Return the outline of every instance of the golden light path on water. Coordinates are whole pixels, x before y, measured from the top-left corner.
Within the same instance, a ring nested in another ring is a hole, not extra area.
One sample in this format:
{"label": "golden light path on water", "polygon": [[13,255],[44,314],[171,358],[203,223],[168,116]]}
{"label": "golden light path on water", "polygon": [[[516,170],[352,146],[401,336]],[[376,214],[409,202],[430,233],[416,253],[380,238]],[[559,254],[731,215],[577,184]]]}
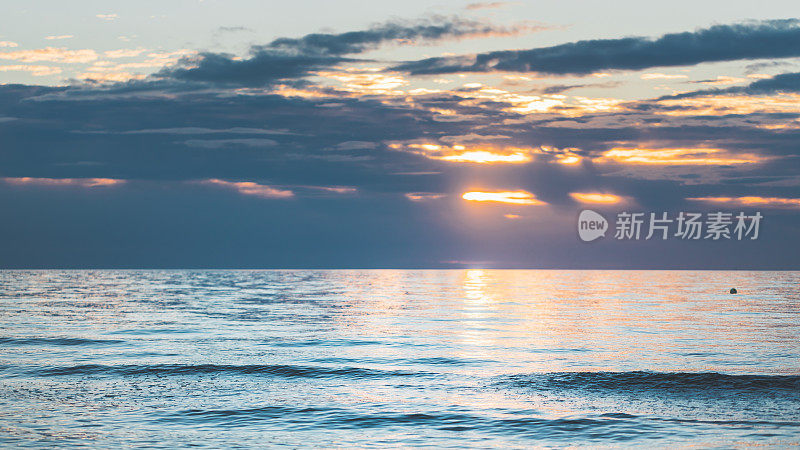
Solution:
{"label": "golden light path on water", "polygon": [[[775,336],[769,338],[754,324],[748,325],[742,318],[757,311],[759,298],[745,296],[731,297],[727,292],[730,286],[752,284],[737,272],[725,272],[708,279],[690,272],[610,271],[529,271],[472,269],[461,271],[380,272],[379,277],[364,290],[348,286],[345,290],[354,296],[353,301],[368,308],[370,328],[388,330],[395,321],[386,319],[411,307],[428,319],[439,318],[421,329],[401,331],[420,338],[441,339],[465,356],[502,362],[497,370],[501,372],[515,366],[524,371],[543,372],[566,370],[577,367],[592,370],[605,370],[621,364],[629,368],[668,367],[676,363],[675,355],[683,342],[698,339],[698,332],[707,335],[703,340],[710,348],[732,346],[744,337],[750,342],[766,344],[765,339],[782,339]],[[539,358],[530,352],[537,349],[545,355],[549,349],[575,353],[570,360]],[[789,294],[789,287],[763,286],[779,296]],[[442,288],[431,292],[414,292],[413,286]],[[789,314],[794,300],[782,306],[782,314]],[[714,368],[697,360],[695,370]],[[788,338],[779,327],[768,330]],[[636,353],[648,348],[656,352],[641,353],[636,359]],[[728,369],[736,366],[732,360],[725,363]],[[491,366],[483,365],[480,370],[485,373]],[[796,364],[792,370],[800,370]]]}

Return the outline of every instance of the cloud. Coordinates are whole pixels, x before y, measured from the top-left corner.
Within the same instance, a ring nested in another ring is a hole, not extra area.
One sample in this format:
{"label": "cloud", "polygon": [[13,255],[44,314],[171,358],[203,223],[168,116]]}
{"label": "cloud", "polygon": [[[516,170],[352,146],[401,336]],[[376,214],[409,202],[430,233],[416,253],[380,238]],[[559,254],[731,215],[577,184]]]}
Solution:
{"label": "cloud", "polygon": [[5,177],[0,179],[8,184],[20,186],[45,186],[49,187],[62,186],[74,186],[86,188],[112,186],[121,184],[127,182],[125,180],[106,178],[48,178],[26,177]]}
{"label": "cloud", "polygon": [[260,48],[266,50],[281,50],[292,53],[326,55],[337,55],[356,54],[377,48],[381,45],[390,42],[401,44],[418,43],[434,43],[442,40],[494,36],[508,36],[546,29],[543,25],[522,24],[511,26],[500,26],[481,21],[454,17],[435,16],[429,19],[413,21],[397,21],[376,25],[367,30],[348,32],[337,34],[310,34],[300,38],[279,38]]}
{"label": "cloud", "polygon": [[[0,85],[0,116],[18,119],[2,123],[3,150],[0,154],[0,176],[57,179],[107,178],[132,180],[129,185],[111,189],[23,187],[0,183],[0,197],[7,210],[29,214],[18,222],[54,224],[46,233],[35,233],[3,220],[7,236],[25,235],[27,246],[45,254],[53,244],[36,240],[59,229],[79,230],[78,224],[105,224],[81,240],[88,248],[115,248],[114,235],[135,248],[149,248],[152,234],[165,237],[158,244],[185,242],[185,248],[152,249],[160,257],[184,256],[177,264],[200,264],[195,256],[205,251],[196,242],[219,242],[222,254],[236,248],[235,264],[251,251],[259,258],[277,258],[296,253],[298,264],[320,264],[317,249],[296,247],[311,234],[330,243],[347,241],[336,249],[363,264],[376,264],[384,254],[404,254],[414,264],[451,259],[502,259],[541,253],[547,264],[570,264],[562,249],[575,241],[572,209],[579,206],[568,193],[632,195],[643,210],[659,211],[686,206],[686,199],[710,195],[734,198],[744,192],[764,198],[798,198],[796,185],[763,184],[788,180],[799,171],[798,130],[773,131],[759,127],[799,118],[795,112],[763,113],[770,98],[751,98],[763,110],[743,116],[696,116],[698,111],[626,99],[619,108],[562,110],[577,100],[564,95],[559,105],[537,108],[537,101],[559,99],[494,89],[487,78],[484,85],[418,95],[365,95],[309,86],[319,97],[284,97],[275,91],[215,88],[209,85],[161,80],[98,86],[73,84],[59,87]],[[528,164],[480,164],[441,160],[387,146],[392,143],[439,145],[437,156],[468,156],[472,151],[511,156],[516,148],[531,152]],[[237,151],[188,149],[186,140],[217,142],[241,138],[270,138],[280,144],[255,150],[228,142]],[[500,233],[511,243],[497,255],[475,250],[457,235],[473,230],[494,245]],[[640,149],[641,154],[613,154],[623,159],[642,158],[651,164],[596,160],[612,149]],[[466,191],[486,194],[513,193],[480,203],[459,198]],[[674,165],[717,158],[720,165]],[[785,239],[797,226],[787,227],[773,235]],[[670,261],[667,256],[638,249],[658,261]],[[254,259],[255,264],[282,264],[280,259]],[[121,250],[118,257],[131,265],[132,252]],[[225,241],[236,236],[247,242],[238,246]],[[506,212],[525,216],[515,221],[502,217]],[[440,121],[444,110],[459,121]],[[504,227],[503,233],[488,232],[487,225]],[[440,250],[452,238],[455,252]],[[690,149],[676,154],[661,154],[659,150]],[[76,210],[74,222],[59,213]],[[736,109],[726,96],[720,107]],[[548,201],[552,208],[525,205]],[[671,109],[689,114],[666,115]],[[758,164],[731,163],[754,159]],[[787,99],[797,111],[799,102]],[[613,261],[628,261],[616,254]]]}
{"label": "cloud", "polygon": [[705,197],[687,198],[687,200],[734,206],[747,207],[764,207],[787,208],[800,208],[800,198],[761,197],[757,196],[745,196],[741,197]]}
{"label": "cloud", "polygon": [[239,127],[235,127],[220,129],[216,129],[200,127],[177,127],[175,128],[162,128],[116,131],[75,131],[80,133],[95,134],[161,134],[184,135],[221,134],[240,134],[263,135],[280,135],[293,134],[285,130],[278,130],[258,128]]}
{"label": "cloud", "polygon": [[640,76],[641,79],[646,80],[650,80],[657,79],[655,80],[674,79],[685,79],[689,77],[687,75],[675,74],[651,73],[645,73]]}
{"label": "cloud", "polygon": [[9,41],[0,41],[0,47],[17,47],[18,45],[17,43]]}
{"label": "cloud", "polygon": [[412,201],[417,202],[421,202],[440,199],[446,197],[446,195],[441,193],[419,192],[412,192],[404,194],[406,198]]}
{"label": "cloud", "polygon": [[583,160],[582,156],[568,149],[559,153],[554,154],[555,159],[554,162],[565,165],[577,165]]}
{"label": "cloud", "polygon": [[73,35],[53,35],[49,36],[46,36],[45,39],[48,40],[57,40],[70,39],[74,37]]}
{"label": "cloud", "polygon": [[494,142],[498,140],[505,140],[509,136],[494,136],[466,135],[464,136],[443,136],[439,140],[443,142],[453,142],[448,145],[438,143],[433,141],[415,140],[404,142],[392,142],[387,146],[391,149],[423,156],[428,159],[453,163],[486,164],[525,164],[530,163],[538,156],[543,156],[546,160],[566,165],[572,165],[580,163],[583,159],[576,148],[558,148],[546,146],[536,147],[525,147]]}
{"label": "cloud", "polygon": [[217,30],[217,32],[224,33],[247,32],[251,32],[255,31],[250,28],[242,26],[220,26]]}
{"label": "cloud", "polygon": [[108,58],[126,58],[135,57],[146,51],[143,47],[138,49],[124,49],[105,51],[104,56]]}
{"label": "cloud", "polygon": [[328,192],[339,194],[353,194],[359,191],[357,188],[345,186],[300,186],[306,189],[314,190],[318,190]]}
{"label": "cloud", "polygon": [[258,184],[253,182],[231,182],[219,179],[210,179],[202,182],[209,185],[232,189],[243,195],[249,195],[263,198],[282,199],[294,197],[294,193],[290,190],[284,190],[265,185]]}
{"label": "cloud", "polygon": [[347,55],[354,55],[375,49],[387,43],[392,43],[404,45],[436,42],[447,39],[459,39],[497,35],[513,35],[545,29],[543,25],[531,25],[525,24],[507,27],[494,25],[480,21],[436,16],[428,20],[388,22],[374,26],[366,30],[341,33],[316,33],[297,38],[278,38],[267,44],[251,47],[249,58],[240,58],[230,54],[205,52],[192,59],[186,59],[177,67],[167,68],[158,73],[159,77],[181,80],[250,86],[262,86],[274,84],[283,80],[295,80],[341,63],[358,61]]}
{"label": "cloud", "polygon": [[109,14],[97,14],[96,17],[101,19],[111,21],[117,19],[119,16],[116,14],[113,13]]}
{"label": "cloud", "polygon": [[146,77],[141,74],[134,74],[127,72],[118,72],[105,71],[101,72],[87,72],[79,74],[78,77],[83,80],[98,83],[115,83],[126,82],[132,80],[138,80],[143,79]]}
{"label": "cloud", "polygon": [[182,66],[165,69],[156,74],[156,77],[169,78],[185,81],[196,81],[257,87],[272,84],[285,80],[301,78],[311,74],[315,70],[322,69],[343,62],[353,60],[337,56],[315,56],[282,54],[277,52],[257,50],[248,59],[241,59],[229,54],[201,53],[196,61],[185,60]]}
{"label": "cloud", "polygon": [[61,69],[57,67],[46,66],[40,65],[7,65],[3,66],[0,66],[0,72],[15,71],[25,71],[30,72],[34,76],[46,76],[53,75],[61,73]]}
{"label": "cloud", "polygon": [[[107,60],[97,61],[86,69],[85,73],[78,77],[91,80],[126,82],[133,79],[144,79],[145,75],[141,73],[132,73],[128,71],[146,69],[157,67],[162,67],[166,64],[160,58],[148,57],[147,59],[134,62],[116,63]],[[106,56],[110,58],[127,58],[134,54],[141,52],[139,50],[133,51],[122,50],[107,52]]]}
{"label": "cloud", "polygon": [[272,139],[256,138],[241,138],[239,139],[202,140],[199,139],[183,141],[187,146],[200,148],[213,149],[226,148],[239,146],[244,147],[256,148],[271,147],[277,146],[278,142]]}
{"label": "cloud", "polygon": [[610,39],[585,40],[555,46],[521,50],[508,50],[461,56],[431,58],[399,64],[393,69],[414,74],[434,74],[468,72],[512,71],[517,72],[534,72],[558,75],[586,75],[605,70],[640,70],[655,67],[688,66],[708,62],[761,59],[766,58],[786,58],[800,56],[800,22],[796,19],[788,19],[713,26],[691,32],[665,34],[658,38],[634,37]]}
{"label": "cloud", "polygon": [[464,145],[456,144],[451,146],[432,143],[391,143],[390,148],[396,149],[424,156],[430,159],[456,163],[495,164],[521,164],[531,162],[535,153],[541,153],[540,149],[502,148],[489,145],[468,147]]}
{"label": "cloud", "polygon": [[73,50],[62,48],[47,47],[42,49],[26,50],[7,52],[0,52],[0,59],[21,61],[22,62],[38,62],[43,61],[63,63],[85,63],[93,61],[97,59],[97,55],[95,51],[91,49]]}
{"label": "cloud", "polygon": [[497,1],[491,2],[479,2],[468,4],[466,7],[467,10],[474,10],[495,9],[502,8],[512,4],[511,2]]}
{"label": "cloud", "polygon": [[716,78],[696,81],[694,82],[697,83],[711,85],[727,85],[739,83],[747,81],[747,79],[728,76],[717,76]]}
{"label": "cloud", "polygon": [[360,141],[346,141],[337,144],[331,148],[337,150],[368,150],[377,148],[378,144],[374,142]]}
{"label": "cloud", "polygon": [[[694,117],[701,116],[706,118],[721,117],[745,116],[751,114],[800,114],[800,93],[792,93],[787,89],[779,87],[769,88],[749,91],[743,89],[733,88],[723,90],[705,91],[696,91],[691,93],[662,97],[653,103],[641,102],[641,106],[662,115],[680,117]],[[770,91],[774,91],[776,95],[768,95]],[[769,125],[765,122],[762,126]]]}
{"label": "cloud", "polygon": [[[737,86],[728,88],[699,90],[674,95],[664,96],[658,99],[659,101],[711,96],[734,94],[759,95],[790,93],[800,93],[800,72],[778,74],[770,77],[758,79],[745,86]],[[745,80],[735,79],[737,82]]]}
{"label": "cloud", "polygon": [[729,165],[755,163],[764,159],[755,155],[735,155],[722,149],[712,148],[662,148],[658,149],[636,148],[613,148],[602,153],[600,157],[594,160],[599,163],[610,162],[635,165]]}

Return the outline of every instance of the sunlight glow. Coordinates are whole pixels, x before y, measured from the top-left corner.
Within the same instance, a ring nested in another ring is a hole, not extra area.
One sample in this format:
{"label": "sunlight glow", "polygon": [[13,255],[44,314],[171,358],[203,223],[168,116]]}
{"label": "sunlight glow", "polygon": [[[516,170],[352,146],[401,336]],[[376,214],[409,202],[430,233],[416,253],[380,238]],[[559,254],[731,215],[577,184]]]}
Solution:
{"label": "sunlight glow", "polygon": [[507,191],[489,192],[473,191],[467,192],[462,195],[462,198],[469,201],[486,202],[494,202],[524,205],[546,205],[547,203],[537,199],[535,197],[532,193],[521,190],[519,191]]}
{"label": "sunlight glow", "polygon": [[573,199],[579,202],[584,203],[607,204],[613,204],[621,202],[624,199],[621,197],[616,195],[603,193],[584,193],[574,192],[569,194]]}
{"label": "sunlight glow", "polygon": [[430,159],[456,163],[491,164],[524,164],[532,161],[534,154],[542,152],[538,149],[516,148],[512,147],[506,148],[498,148],[491,146],[477,146],[469,147],[459,144],[454,144],[450,146],[431,143],[393,143],[388,146],[394,149],[407,151],[424,156]]}
{"label": "sunlight glow", "polygon": [[582,157],[576,154],[572,153],[565,153],[563,154],[558,154],[554,157],[556,157],[556,162],[560,164],[569,165],[576,165],[582,161]]}
{"label": "sunlight glow", "polygon": [[501,154],[493,153],[489,151],[480,150],[478,151],[467,151],[459,154],[449,155],[436,159],[452,162],[462,162],[479,163],[483,164],[488,163],[513,163],[511,164],[531,162],[532,158],[531,156],[519,152],[515,152],[510,154]]}

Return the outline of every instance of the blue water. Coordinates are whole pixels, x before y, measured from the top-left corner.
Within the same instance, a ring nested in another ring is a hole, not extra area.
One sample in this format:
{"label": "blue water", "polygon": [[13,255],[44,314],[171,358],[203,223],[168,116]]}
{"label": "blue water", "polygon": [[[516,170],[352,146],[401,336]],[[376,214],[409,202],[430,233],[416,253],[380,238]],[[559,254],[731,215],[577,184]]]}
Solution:
{"label": "blue water", "polygon": [[434,271],[297,271],[0,271],[0,446],[63,446],[230,447],[511,447],[552,446],[725,447],[800,445],[800,272],[526,271],[474,270]]}

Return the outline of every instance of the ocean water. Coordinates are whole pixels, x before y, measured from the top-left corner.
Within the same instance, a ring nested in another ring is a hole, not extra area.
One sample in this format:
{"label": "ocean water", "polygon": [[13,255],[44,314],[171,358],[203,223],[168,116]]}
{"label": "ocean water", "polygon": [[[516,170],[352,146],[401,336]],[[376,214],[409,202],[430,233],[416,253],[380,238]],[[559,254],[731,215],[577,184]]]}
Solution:
{"label": "ocean water", "polygon": [[0,271],[0,447],[59,447],[313,447],[342,448],[430,446],[439,448],[618,447],[728,447],[800,446],[800,272],[742,272],[409,270],[317,271]]}

